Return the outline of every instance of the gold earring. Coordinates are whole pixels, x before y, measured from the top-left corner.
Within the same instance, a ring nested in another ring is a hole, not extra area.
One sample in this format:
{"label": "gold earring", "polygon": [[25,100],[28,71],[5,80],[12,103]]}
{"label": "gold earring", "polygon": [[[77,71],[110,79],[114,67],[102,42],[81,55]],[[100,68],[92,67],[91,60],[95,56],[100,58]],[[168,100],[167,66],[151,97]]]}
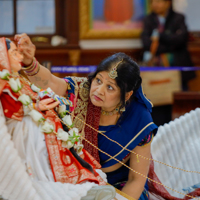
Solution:
{"label": "gold earring", "polygon": [[120,111],[123,112],[126,110],[125,107],[125,106],[121,108]]}

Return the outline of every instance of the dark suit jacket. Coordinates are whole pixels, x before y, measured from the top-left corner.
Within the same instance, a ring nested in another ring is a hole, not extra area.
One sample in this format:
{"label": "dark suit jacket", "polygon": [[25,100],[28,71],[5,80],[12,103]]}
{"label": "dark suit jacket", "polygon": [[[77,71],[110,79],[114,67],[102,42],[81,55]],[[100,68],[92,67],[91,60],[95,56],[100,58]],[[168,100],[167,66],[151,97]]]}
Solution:
{"label": "dark suit jacket", "polygon": [[[193,66],[190,56],[187,50],[188,34],[187,28],[185,23],[185,19],[183,15],[175,12],[171,9],[170,10],[166,18],[166,22],[165,23],[163,32],[160,34],[159,45],[157,52],[157,56],[158,55],[162,53],[172,53],[174,56],[174,61],[173,66]],[[143,47],[145,51],[149,51],[150,50],[151,42],[151,35],[153,30],[159,27],[159,22],[156,14],[154,13],[149,14],[144,20],[144,28],[141,36],[143,44]],[[182,80],[185,81],[195,77],[195,73],[193,72],[185,72],[183,73],[182,74]]]}

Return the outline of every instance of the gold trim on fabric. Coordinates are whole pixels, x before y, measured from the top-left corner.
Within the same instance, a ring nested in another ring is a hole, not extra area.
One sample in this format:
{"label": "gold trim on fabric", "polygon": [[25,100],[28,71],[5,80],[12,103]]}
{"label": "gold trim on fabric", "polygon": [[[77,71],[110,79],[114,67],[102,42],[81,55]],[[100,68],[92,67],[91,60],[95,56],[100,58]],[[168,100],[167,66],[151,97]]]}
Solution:
{"label": "gold trim on fabric", "polygon": [[[87,78],[82,78],[78,77],[68,76],[68,77],[72,78],[73,82],[74,80],[75,86],[74,84],[75,90],[75,94],[74,94],[76,98],[77,99],[78,99],[79,89],[80,85],[79,87],[78,82],[83,82],[87,81]],[[80,113],[79,107],[78,109],[76,105],[76,107],[71,114],[72,120],[75,118],[74,114],[76,113]],[[78,105],[78,102],[77,103]]]}
{"label": "gold trim on fabric", "polygon": [[124,145],[123,149],[111,158],[110,158],[103,163],[105,163],[111,160],[111,159],[116,157],[117,156],[126,149],[128,145],[134,141],[146,128],[153,124],[153,122],[152,122],[148,124],[143,128],[143,129],[139,131],[137,135],[125,146]]}
{"label": "gold trim on fabric", "polygon": [[[84,123],[83,122],[81,122],[85,120],[84,116],[80,113],[79,113],[74,120],[74,127],[78,128],[79,132],[81,132],[83,127],[84,127]],[[82,120],[79,120],[80,119]]]}
{"label": "gold trim on fabric", "polygon": [[[76,107],[72,113],[72,121],[73,119],[75,124],[74,124],[76,128],[78,128],[82,137],[85,137],[85,131],[84,133],[85,126],[86,125],[79,120],[80,119],[86,122],[87,110],[88,103],[88,99],[87,94],[89,97],[89,88],[83,86],[87,82],[87,78],[85,77],[71,77],[75,84],[75,95],[77,100],[76,105]],[[80,98],[77,97],[79,96]],[[69,75],[68,77],[70,77]]]}
{"label": "gold trim on fabric", "polygon": [[75,114],[80,114],[80,113],[84,115],[86,115],[87,111],[88,102],[84,102],[82,99],[78,99],[77,102],[75,110]]}
{"label": "gold trim on fabric", "polygon": [[87,101],[89,97],[89,88],[84,87],[84,84],[87,82],[82,82],[80,85],[80,87],[79,94],[81,98],[83,101]]}

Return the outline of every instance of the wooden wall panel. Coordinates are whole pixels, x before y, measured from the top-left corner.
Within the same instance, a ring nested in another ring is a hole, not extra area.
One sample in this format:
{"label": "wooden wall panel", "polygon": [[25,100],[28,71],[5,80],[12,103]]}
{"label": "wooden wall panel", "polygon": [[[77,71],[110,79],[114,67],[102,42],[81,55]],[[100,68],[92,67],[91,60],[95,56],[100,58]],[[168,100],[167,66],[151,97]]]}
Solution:
{"label": "wooden wall panel", "polygon": [[[77,61],[77,65],[96,65],[103,59],[115,53],[119,52],[123,52],[127,54],[133,58],[136,62],[140,61],[142,53],[141,49],[132,49],[134,50],[126,49],[117,49],[93,50],[87,50],[77,49],[75,50],[80,51],[80,54]],[[70,62],[69,52],[76,49],[69,49],[62,47],[64,48],[47,48],[49,49],[43,48],[38,48],[36,51],[36,58],[37,58],[39,62],[48,61],[52,62],[52,65],[73,65]]]}
{"label": "wooden wall panel", "polygon": [[111,55],[115,53],[122,52],[126,53],[127,54],[133,58],[136,62],[140,60],[141,60],[141,49],[131,49],[133,50],[127,49],[110,49],[98,50],[94,49],[96,50],[81,50],[80,62],[80,65],[95,65],[99,64],[102,60]]}
{"label": "wooden wall panel", "polygon": [[174,100],[172,112],[172,120],[179,117],[184,114],[199,107],[200,107],[200,93],[198,92],[176,92],[178,93],[174,93]]}
{"label": "wooden wall panel", "polygon": [[[53,47],[49,46],[47,47],[38,46],[36,52],[36,56],[40,62],[43,62],[44,60],[48,60],[52,62],[53,65],[70,65],[73,63],[70,64],[69,55],[69,51],[72,50],[76,50],[80,51],[80,56],[77,61],[77,65],[95,65],[99,63],[102,59],[106,58],[106,57],[118,52],[123,52],[131,56],[136,62],[140,62],[142,58],[142,49],[102,49],[88,50],[80,49],[79,46],[76,48],[72,48],[75,47],[75,43],[74,45],[65,46],[57,47]],[[193,62],[195,66],[200,66],[200,44],[199,47],[195,45],[195,46],[192,45],[188,47]]]}
{"label": "wooden wall panel", "polygon": [[[196,66],[200,67],[200,41],[196,40],[197,41],[190,42],[188,46],[188,50],[189,50],[192,60],[194,64],[194,66]],[[200,71],[196,71],[196,79],[195,77],[192,81],[191,79],[188,84],[189,86],[190,91],[200,91]]]}

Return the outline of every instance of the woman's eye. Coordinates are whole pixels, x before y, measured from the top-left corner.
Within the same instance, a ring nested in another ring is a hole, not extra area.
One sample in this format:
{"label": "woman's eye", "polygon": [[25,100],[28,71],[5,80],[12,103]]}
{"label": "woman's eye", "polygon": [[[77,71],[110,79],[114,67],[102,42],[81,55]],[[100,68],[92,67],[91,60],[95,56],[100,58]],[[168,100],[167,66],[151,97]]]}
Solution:
{"label": "woman's eye", "polygon": [[109,85],[108,88],[109,90],[113,90],[114,88],[113,87]]}
{"label": "woman's eye", "polygon": [[101,80],[98,78],[96,78],[97,83],[101,83]]}

